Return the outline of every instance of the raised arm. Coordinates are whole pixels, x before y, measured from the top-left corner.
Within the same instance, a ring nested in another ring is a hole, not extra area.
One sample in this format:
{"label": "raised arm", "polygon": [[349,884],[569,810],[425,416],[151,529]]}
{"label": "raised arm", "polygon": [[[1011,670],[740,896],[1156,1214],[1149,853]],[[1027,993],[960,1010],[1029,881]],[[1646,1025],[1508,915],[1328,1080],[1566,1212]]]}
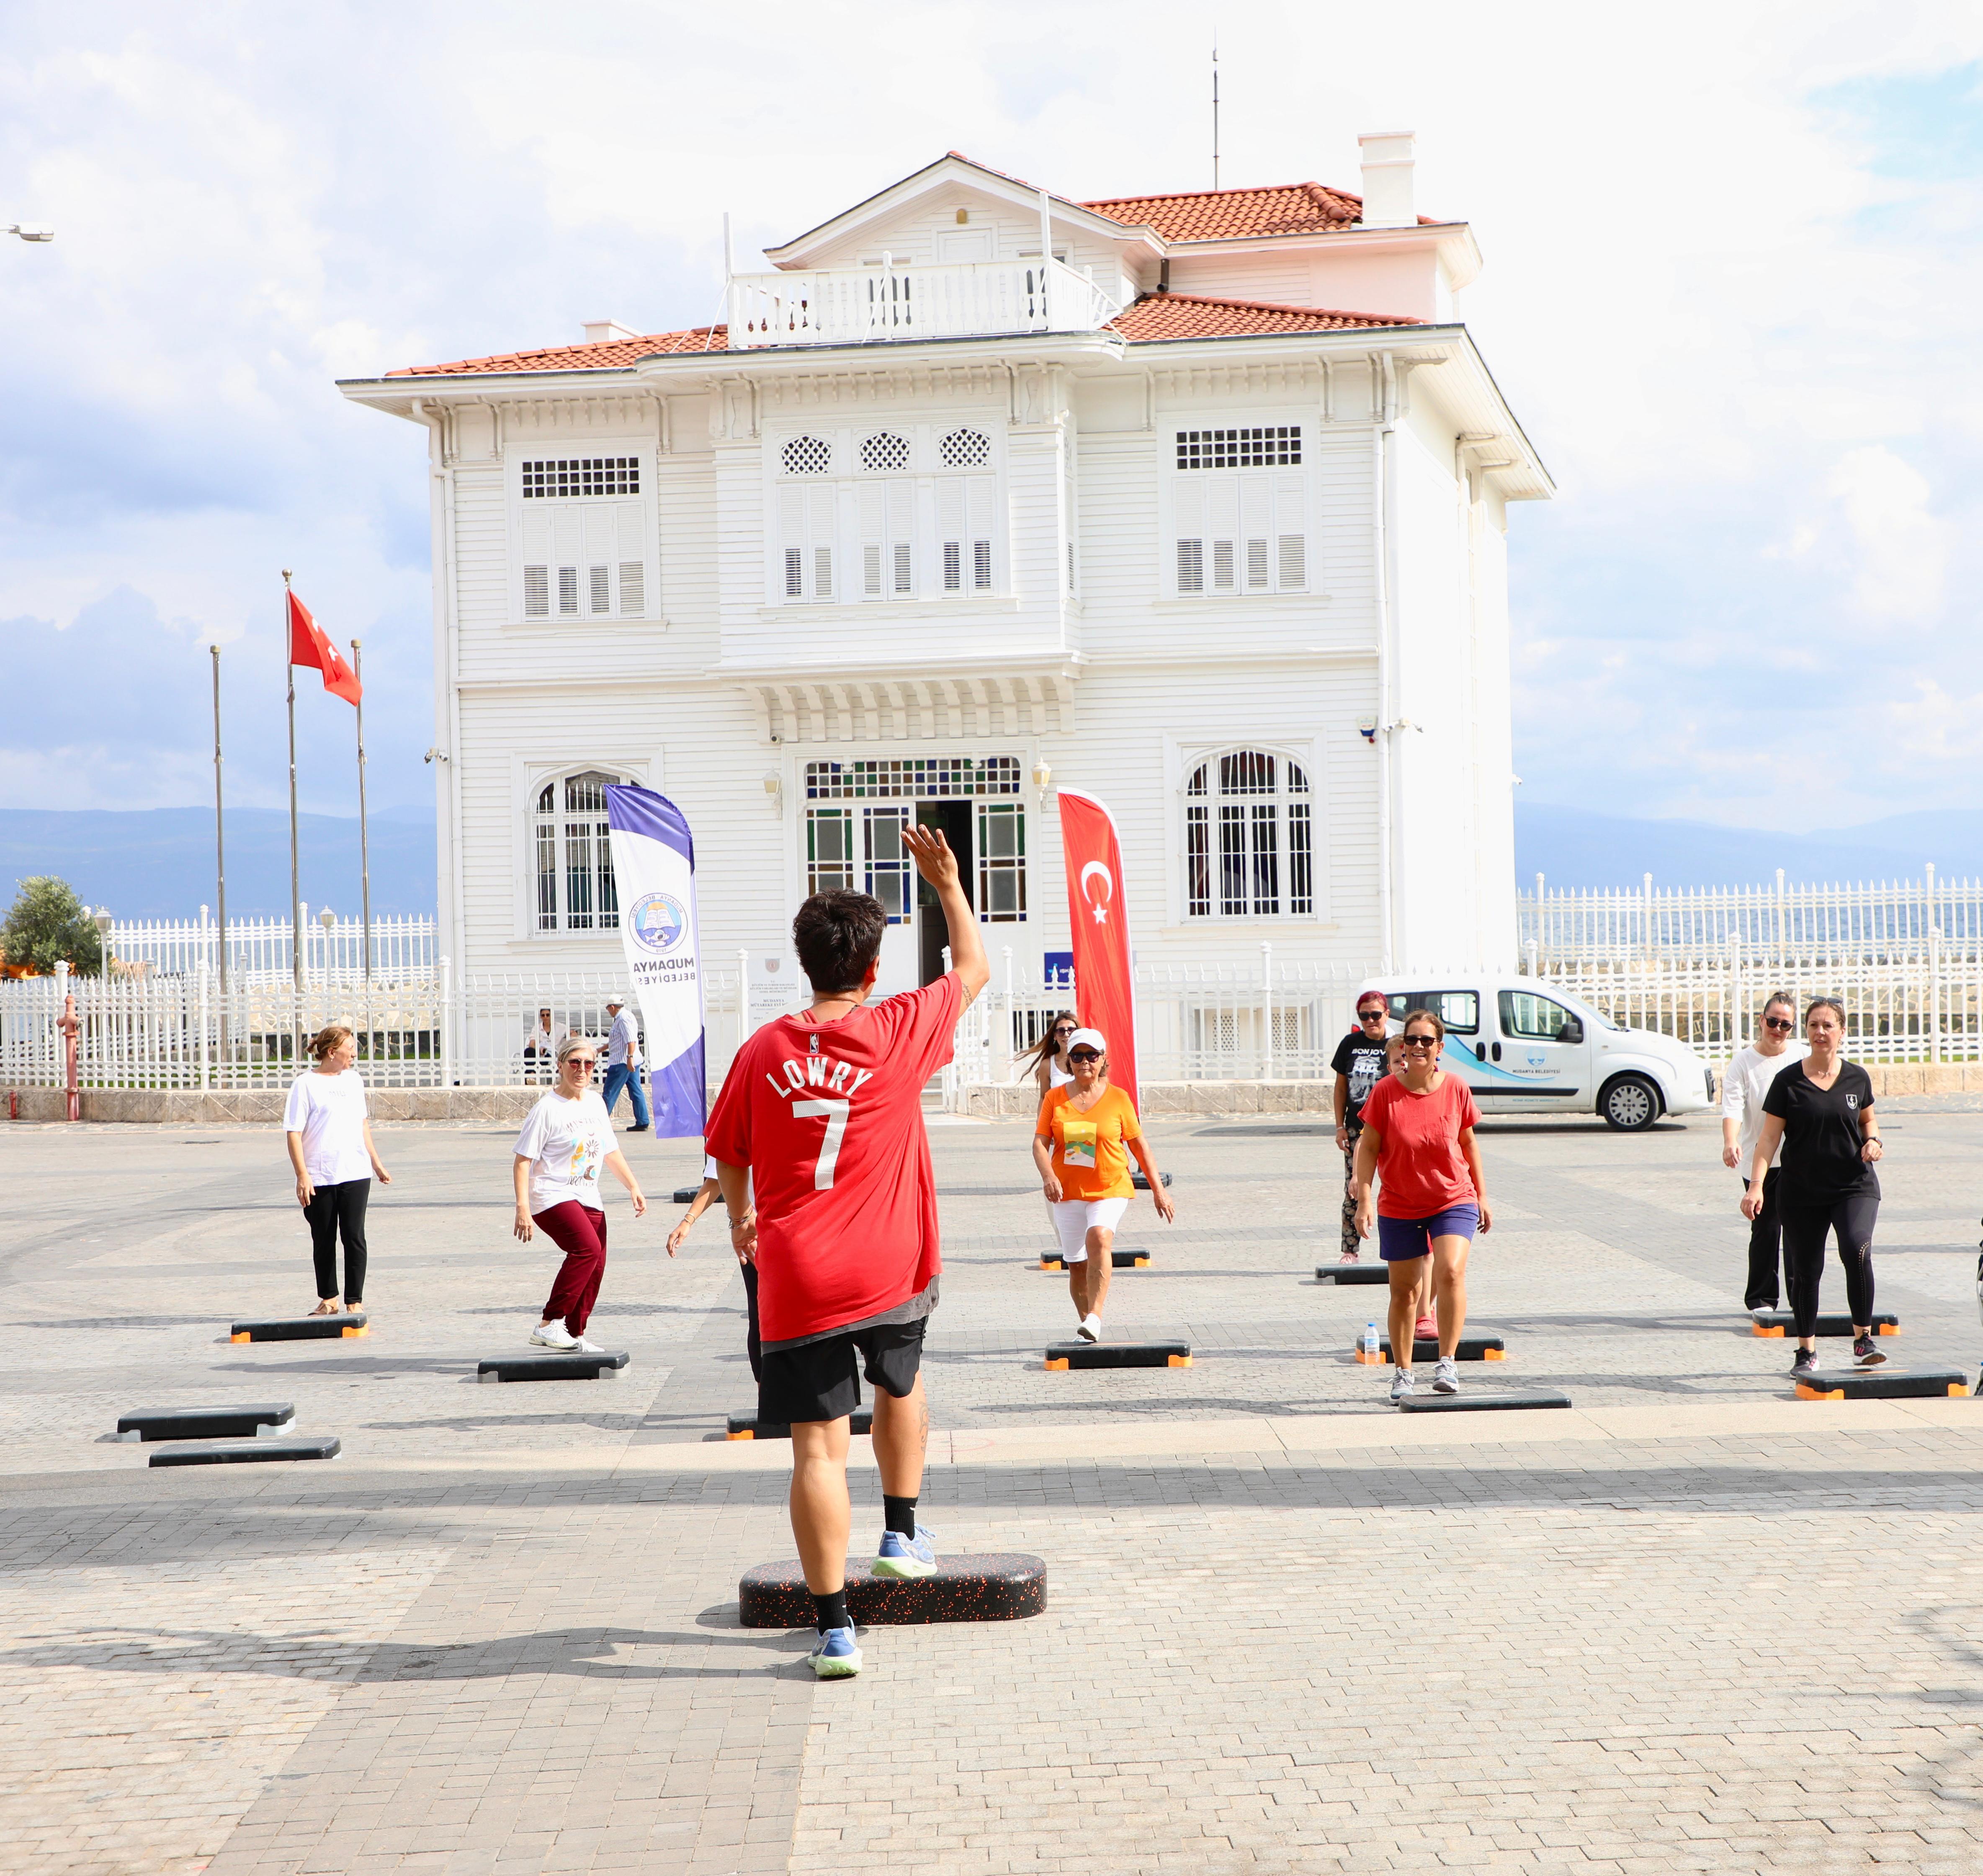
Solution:
{"label": "raised arm", "polygon": [[973,1000],[988,983],[989,966],[975,915],[961,886],[957,859],[940,828],[905,827],[901,837],[921,876],[935,891],[945,917],[952,968],[960,978],[965,1005]]}

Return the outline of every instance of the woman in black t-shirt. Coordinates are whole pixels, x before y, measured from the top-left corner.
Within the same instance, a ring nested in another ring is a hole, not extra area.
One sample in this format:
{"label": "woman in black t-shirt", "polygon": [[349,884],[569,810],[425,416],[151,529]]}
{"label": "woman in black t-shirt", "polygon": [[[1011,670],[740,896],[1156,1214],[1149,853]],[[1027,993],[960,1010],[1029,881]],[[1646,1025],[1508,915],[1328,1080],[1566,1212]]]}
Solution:
{"label": "woman in black t-shirt", "polygon": [[1864,1069],[1839,1055],[1845,1012],[1837,998],[1820,998],[1811,1003],[1804,1017],[1810,1055],[1779,1072],[1767,1092],[1743,1211],[1752,1220],[1762,1207],[1764,1182],[1780,1141],[1783,1148],[1778,1196],[1784,1255],[1798,1337],[1794,1376],[1814,1366],[1816,1329],[1827,1236],[1835,1231],[1854,1331],[1854,1357],[1862,1368],[1884,1361],[1871,1331],[1875,1289],[1871,1251],[1881,1191],[1874,1167],[1883,1155],[1871,1081]]}
{"label": "woman in black t-shirt", "polygon": [[1362,1127],[1361,1112],[1368,1094],[1387,1072],[1388,1002],[1384,993],[1373,989],[1362,992],[1357,1000],[1358,1028],[1343,1037],[1332,1058],[1336,1144],[1346,1161],[1341,1221],[1340,1262],[1359,1262],[1362,1239],[1356,1227],[1355,1154]]}

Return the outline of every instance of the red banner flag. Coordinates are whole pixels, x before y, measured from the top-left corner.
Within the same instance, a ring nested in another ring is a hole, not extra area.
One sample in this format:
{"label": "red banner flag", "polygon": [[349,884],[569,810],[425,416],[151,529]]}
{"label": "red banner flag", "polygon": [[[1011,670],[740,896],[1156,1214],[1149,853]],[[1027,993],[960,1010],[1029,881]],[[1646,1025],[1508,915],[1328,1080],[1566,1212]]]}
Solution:
{"label": "red banner flag", "polygon": [[1119,843],[1112,817],[1099,799],[1065,786],[1058,791],[1069,909],[1077,1002],[1082,1023],[1099,1030],[1107,1040],[1109,1083],[1122,1089],[1134,1102],[1137,1098],[1135,1005],[1131,950]]}
{"label": "red banner flag", "polygon": [[287,593],[291,643],[289,664],[318,669],[322,675],[325,690],[356,706],[362,694],[360,683],[299,599],[291,591]]}

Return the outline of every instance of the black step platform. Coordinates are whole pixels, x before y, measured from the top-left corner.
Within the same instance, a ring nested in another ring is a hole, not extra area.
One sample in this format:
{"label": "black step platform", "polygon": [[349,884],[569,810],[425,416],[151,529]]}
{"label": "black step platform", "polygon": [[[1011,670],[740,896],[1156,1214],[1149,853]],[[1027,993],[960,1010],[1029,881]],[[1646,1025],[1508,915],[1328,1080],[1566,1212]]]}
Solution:
{"label": "black step platform", "polygon": [[[1146,1191],[1149,1189],[1149,1182],[1145,1175],[1140,1169],[1132,1170],[1131,1175],[1132,1185],[1138,1191]],[[1172,1176],[1168,1171],[1161,1175],[1162,1184],[1167,1189],[1172,1185]]]}
{"label": "black step platform", "polygon": [[1406,1413],[1569,1409],[1573,1404],[1569,1396],[1557,1390],[1541,1389],[1516,1391],[1472,1388],[1463,1385],[1459,1393],[1447,1395],[1434,1393],[1426,1386],[1396,1404]]}
{"label": "black step platform", "polygon": [[1388,1285],[1388,1266],[1381,1262],[1362,1262],[1318,1266],[1316,1269],[1316,1279],[1320,1282],[1339,1285]]}
{"label": "black step platform", "polygon": [[117,1424],[118,1439],[130,1441],[182,1440],[208,1438],[264,1438],[294,1420],[293,1404],[275,1403],[135,1410],[121,1416]]}
{"label": "black step platform", "polygon": [[[871,1560],[848,1560],[846,1576],[848,1610],[857,1624],[901,1625],[1018,1620],[1041,1613],[1047,1603],[1046,1567],[1042,1558],[1021,1553],[939,1555],[938,1574],[918,1579],[876,1578],[871,1573]],[[739,1622],[746,1628],[812,1628],[816,1610],[797,1560],[755,1567],[744,1574],[739,1584]]]}
{"label": "black step platform", "polygon": [[671,1196],[673,1203],[685,1206],[693,1202],[701,1188],[699,1184],[674,1189]]}
{"label": "black step platform", "polygon": [[[1795,1319],[1791,1311],[1755,1312],[1751,1322],[1751,1334],[1763,1338],[1781,1338],[1795,1333]],[[1821,1314],[1817,1317],[1815,1333],[1818,1338],[1851,1339],[1855,1333],[1850,1315]],[[1896,1315],[1875,1313],[1870,1325],[1876,1336],[1898,1336],[1901,1333]]]}
{"label": "black step platform", "polygon": [[231,1325],[230,1339],[234,1343],[340,1339],[362,1336],[368,1333],[365,1312],[355,1311],[338,1314],[256,1321],[236,1321]]}
{"label": "black step platform", "polygon": [[341,1450],[341,1442],[334,1436],[256,1438],[234,1441],[209,1441],[192,1445],[162,1445],[149,1456],[149,1464],[152,1468],[326,1460],[336,1456]]}
{"label": "black step platform", "polygon": [[1044,1366],[1049,1370],[1141,1368],[1178,1368],[1192,1366],[1191,1346],[1183,1340],[1136,1343],[1092,1343],[1079,1340],[1050,1343],[1046,1349]]}
{"label": "black step platform", "polygon": [[1873,1369],[1827,1371],[1813,1369],[1796,1378],[1796,1397],[1804,1399],[1855,1399],[1936,1397],[1968,1395],[1967,1371],[1956,1369],[1904,1370],[1884,1366]]}
{"label": "black step platform", "polygon": [[[1147,1267],[1152,1260],[1149,1250],[1139,1249],[1116,1249],[1111,1251],[1111,1268],[1115,1269]],[[1042,1255],[1037,1266],[1042,1270],[1063,1270],[1067,1267],[1063,1256],[1058,1252],[1049,1252]]]}
{"label": "black step platform", "polygon": [[[727,1416],[726,1438],[731,1440],[788,1440],[791,1436],[789,1424],[759,1421],[754,1413]],[[858,1436],[871,1433],[872,1412],[869,1408],[856,1409],[851,1416],[851,1434]]]}
{"label": "black step platform", "polygon": [[484,1383],[526,1382],[613,1379],[627,1366],[630,1356],[624,1351],[590,1354],[546,1351],[512,1356],[498,1356],[479,1362],[477,1378]]}
{"label": "black step platform", "polygon": [[[1495,1335],[1462,1335],[1456,1350],[1456,1359],[1463,1361],[1500,1361],[1506,1359],[1504,1339]],[[1437,1338],[1415,1338],[1413,1344],[1414,1365],[1423,1361],[1435,1361],[1440,1353]],[[1392,1359],[1392,1348],[1389,1336],[1380,1337],[1380,1356],[1386,1363]],[[1354,1351],[1361,1357],[1363,1349],[1359,1341]]]}

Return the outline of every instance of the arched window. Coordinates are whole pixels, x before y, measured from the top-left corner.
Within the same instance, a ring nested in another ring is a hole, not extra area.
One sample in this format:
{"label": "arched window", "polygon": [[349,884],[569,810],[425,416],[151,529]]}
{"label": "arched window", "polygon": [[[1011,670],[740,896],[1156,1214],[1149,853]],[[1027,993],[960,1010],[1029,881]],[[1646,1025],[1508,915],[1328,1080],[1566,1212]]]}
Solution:
{"label": "arched window", "polygon": [[623,777],[587,769],[542,784],[536,798],[533,818],[533,849],[537,929],[540,931],[594,931],[618,929],[619,904],[611,858],[604,789]]}
{"label": "arched window", "polygon": [[1186,786],[1186,910],[1191,918],[1313,916],[1315,906],[1311,789],[1304,770],[1284,757],[1260,751],[1241,750],[1207,761],[1195,769]]}

